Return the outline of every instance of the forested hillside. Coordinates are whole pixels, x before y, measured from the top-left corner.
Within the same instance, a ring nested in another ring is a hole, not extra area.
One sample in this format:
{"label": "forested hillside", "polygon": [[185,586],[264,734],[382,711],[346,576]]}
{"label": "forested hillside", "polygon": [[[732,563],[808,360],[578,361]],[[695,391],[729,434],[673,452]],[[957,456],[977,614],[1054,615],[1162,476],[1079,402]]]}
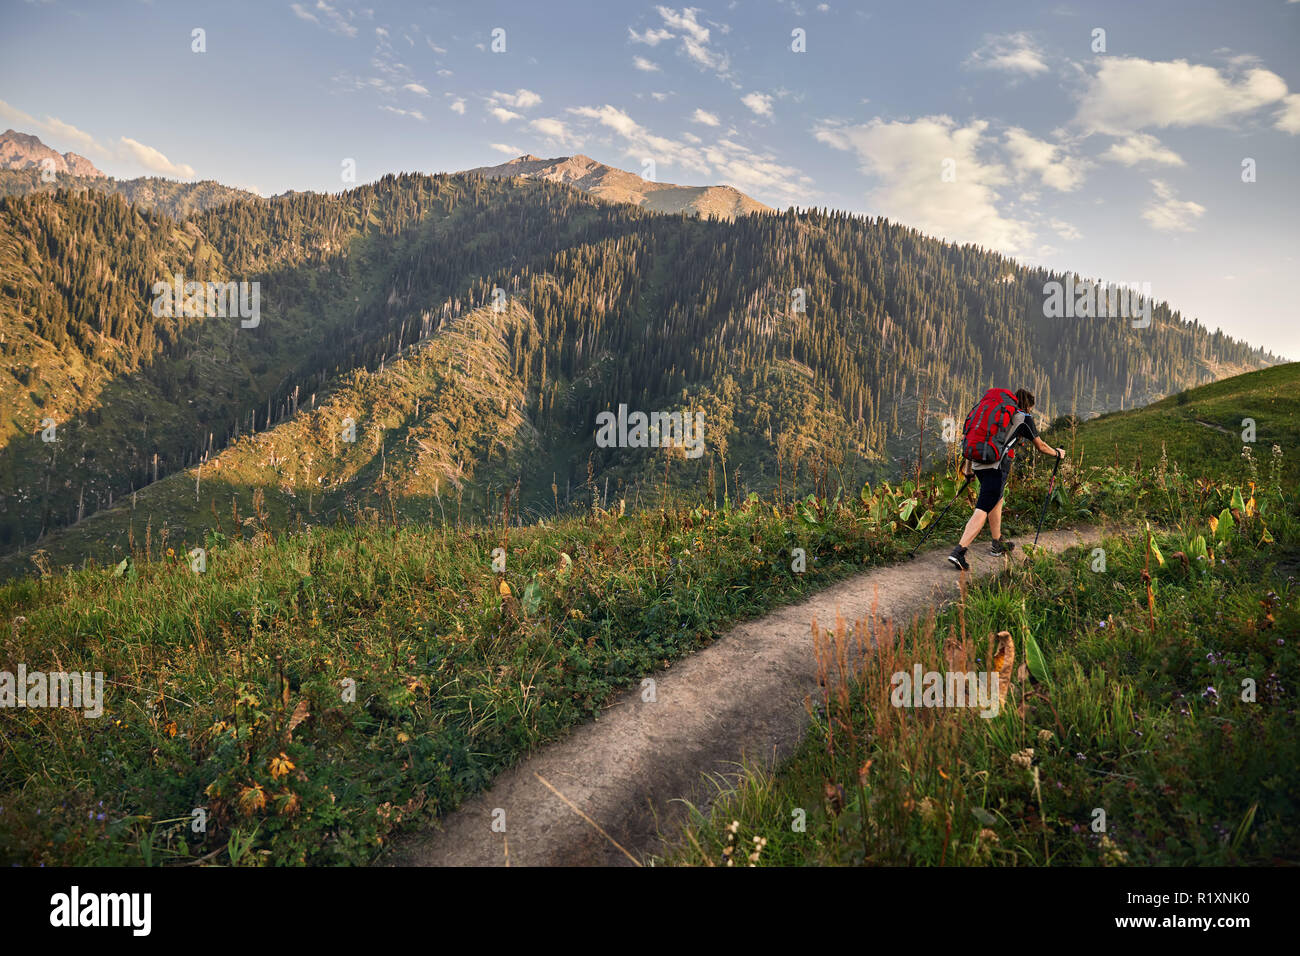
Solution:
{"label": "forested hillside", "polygon": [[43,180],[40,169],[0,169],[0,196],[23,196],[35,193],[47,193],[65,190],[76,192],[92,191],[120,195],[130,203],[134,203],[176,219],[216,206],[236,201],[262,201],[260,196],[247,190],[226,186],[211,180],[185,182],[156,177],[143,177],[122,180],[111,177],[94,177],[59,174],[50,181]]}
{"label": "forested hillside", "polygon": [[[596,201],[570,188],[545,182],[411,174],[388,177],[337,196],[310,193],[216,206],[178,221],[113,194],[69,191],[0,198],[0,481],[0,547],[16,548],[221,451],[239,436],[264,431],[303,412],[354,368],[376,371],[412,345],[450,332],[457,318],[486,305],[525,312],[502,335],[503,372],[519,382],[509,398],[535,445],[510,474],[492,472],[494,484],[537,513],[560,509],[578,493],[640,501],[686,483],[706,495],[798,486],[832,470],[856,478],[896,474],[939,448],[939,419],[962,416],[975,393],[991,383],[1030,386],[1042,412],[1085,415],[1140,404],[1182,388],[1273,362],[1273,357],[1206,329],[1158,303],[1151,328],[1135,329],[1123,318],[1049,319],[1043,315],[1043,284],[1053,277],[982,249],[949,245],[888,221],[815,210],[753,215],[729,223],[666,215]],[[697,409],[706,415],[706,452],[693,462],[652,449],[596,448],[595,415],[620,404],[645,411]],[[186,281],[259,283],[261,312],[255,327],[242,327],[239,317],[155,316],[153,285],[179,274]],[[437,455],[460,463],[468,499],[495,512],[503,498],[475,491],[477,463],[440,448]],[[354,494],[379,494],[365,470],[347,479]],[[426,401],[400,427],[418,429],[434,404]],[[402,489],[384,489],[403,511]]]}

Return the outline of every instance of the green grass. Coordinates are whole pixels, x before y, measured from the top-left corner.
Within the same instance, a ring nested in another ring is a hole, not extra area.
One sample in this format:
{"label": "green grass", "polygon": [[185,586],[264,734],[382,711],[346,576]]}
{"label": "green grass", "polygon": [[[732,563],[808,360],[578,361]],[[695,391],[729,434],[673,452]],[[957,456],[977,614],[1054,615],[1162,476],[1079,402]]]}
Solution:
{"label": "green grass", "polygon": [[[348,511],[348,524],[293,531],[291,512],[270,510],[259,490],[204,539],[208,569],[196,575],[172,529],[135,525],[122,563],[43,573],[0,585],[0,669],[104,671],[109,687],[104,717],[90,720],[68,710],[0,710],[0,862],[23,864],[155,864],[199,860],[242,864],[360,863],[375,860],[397,830],[425,825],[489,784],[500,771],[599,711],[615,691],[705,645],[731,622],[756,615],[858,569],[904,556],[958,486],[950,476],[931,476],[918,488],[909,483],[774,502],[751,496],[734,508],[669,497],[662,509],[624,513],[618,507],[528,527],[405,523],[402,514],[372,507]],[[1274,503],[1289,458],[1257,465],[1235,456],[1233,481],[1199,482],[1156,460],[1136,468],[1090,467],[1064,472],[1049,513],[1048,526],[1109,516],[1179,529],[1235,507],[1232,492],[1256,479],[1256,511],[1238,524],[1252,536],[1214,547],[1228,561],[1203,579],[1176,578],[1180,531],[1161,541],[1168,567],[1157,572],[1159,638],[1143,635],[1133,542],[1116,545],[1109,575],[1098,579],[1047,561],[967,602],[967,633],[977,636],[1009,616],[1039,637],[1056,689],[1077,686],[1078,701],[1070,724],[976,722],[985,742],[967,742],[950,720],[944,748],[903,736],[877,759],[898,791],[897,815],[907,799],[958,800],[944,786],[992,786],[1005,771],[995,760],[1023,748],[1023,735],[1046,728],[1087,755],[1115,751],[1116,694],[1165,689],[1148,672],[1207,628],[1197,614],[1226,614],[1223,646],[1283,675],[1295,661],[1247,644],[1247,615],[1270,560],[1294,553],[1294,522]],[[1010,531],[1030,535],[1048,478],[1042,460],[1020,462],[1006,503]],[[758,828],[786,786],[822,788],[821,769],[800,774],[796,766],[777,781],[750,780],[737,797],[764,809],[749,817],[725,802],[719,812]],[[894,859],[953,861],[928,831],[888,830]],[[1260,744],[1255,733],[1295,733],[1288,723],[1249,726],[1236,754],[1259,763],[1284,745]],[[1109,618],[1130,644],[1071,642],[1083,621]],[[1176,755],[1208,757],[1214,722],[1207,717]],[[1270,584],[1283,599],[1273,611],[1279,634],[1295,626],[1293,592]],[[1279,845],[1273,806],[1261,798],[1252,827]],[[1007,777],[993,806],[1015,820],[1020,782]],[[1030,848],[1005,859],[1031,862],[1040,837],[1030,821],[1017,839]],[[714,861],[713,824],[701,820],[692,836]],[[948,538],[966,517],[956,506],[933,540]],[[1058,862],[1083,852],[1049,845],[1044,857]],[[790,571],[795,547],[807,550],[807,573]],[[492,569],[496,547],[506,549],[506,570]],[[810,833],[818,822],[815,802],[805,799]],[[805,766],[820,768],[813,735]],[[835,851],[805,861],[853,861]],[[840,784],[848,801],[857,785],[850,774]],[[206,830],[191,827],[197,809],[207,814]],[[1266,521],[1275,543],[1257,545]],[[1193,687],[1194,669],[1171,676]],[[844,812],[823,824],[842,831]],[[388,458],[396,481],[404,461]],[[1218,795],[1196,797],[1214,809]]]}
{"label": "green grass", "polygon": [[[1092,549],[1043,556],[967,592],[959,606],[910,628],[824,697],[809,735],[794,756],[772,773],[751,767],[734,786],[726,786],[707,816],[696,812],[663,863],[693,865],[1230,865],[1294,862],[1300,852],[1300,822],[1294,800],[1300,789],[1300,726],[1295,709],[1300,618],[1300,522],[1279,481],[1242,496],[1242,482],[1208,482],[1151,470],[1130,475],[1149,501],[1170,501],[1161,517],[1170,530],[1148,536],[1147,527],[1103,540],[1105,570]],[[1028,663],[997,717],[984,718],[968,708],[901,708],[891,700],[891,677],[920,663],[924,671],[989,671],[994,635],[1004,630],[1016,641],[1016,665]],[[841,662],[834,633],[823,646],[824,664],[832,672]],[[956,646],[967,655],[964,667],[950,651]],[[839,641],[848,640],[845,622],[838,622]]]}
{"label": "green grass", "polygon": [[[0,767],[0,860],[23,863],[160,863],[217,853],[220,861],[279,863],[358,863],[374,858],[392,831],[448,811],[534,747],[597,712],[611,693],[705,644],[729,622],[761,612],[869,563],[898,557],[907,541],[894,534],[902,491],[881,488],[869,502],[886,521],[873,521],[867,502],[805,502],[778,510],[755,499],[722,513],[687,507],[622,516],[614,512],[506,531],[369,524],[275,537],[254,517],[255,538],[239,543],[214,533],[207,542],[207,570],[199,575],[166,540],[144,539],[119,575],[111,566],[23,580],[0,586],[0,614],[11,625],[0,639],[0,669],[103,670],[110,685],[104,717],[88,720],[69,710],[0,710],[5,759]],[[190,832],[191,814],[202,807],[209,816],[206,834]],[[807,550],[807,572],[791,572],[791,548]],[[506,571],[493,572],[493,548],[506,548]],[[344,680],[355,681],[355,700],[344,698]]]}
{"label": "green grass", "polygon": [[[1269,461],[1275,444],[1288,456],[1285,466],[1290,479],[1300,478],[1297,455],[1300,450],[1300,363],[1292,363],[1243,374],[1174,395],[1141,409],[1108,414],[1092,420],[1075,430],[1059,427],[1051,440],[1066,447],[1085,466],[1111,464],[1126,467],[1156,466],[1162,455],[1187,473],[1208,478],[1237,474],[1243,448],[1249,447],[1257,463]],[[1246,418],[1255,420],[1254,442],[1243,442]]]}

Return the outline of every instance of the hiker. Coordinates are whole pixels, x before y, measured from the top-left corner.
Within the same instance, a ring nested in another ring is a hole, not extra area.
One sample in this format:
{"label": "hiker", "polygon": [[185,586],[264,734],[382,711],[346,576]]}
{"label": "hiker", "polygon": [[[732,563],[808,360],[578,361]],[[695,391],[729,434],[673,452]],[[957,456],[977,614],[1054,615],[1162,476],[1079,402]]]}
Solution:
{"label": "hiker", "polygon": [[1011,551],[1015,545],[1001,536],[1002,501],[1014,454],[1011,447],[1021,439],[1031,441],[1040,452],[1064,459],[1064,449],[1051,447],[1039,437],[1030,411],[1034,405],[1034,395],[1024,387],[1012,393],[1004,389],[991,389],[967,417],[963,440],[964,474],[973,474],[979,483],[979,491],[974,510],[957,545],[946,560],[962,571],[970,570],[966,558],[967,549],[978,535],[987,519],[993,539],[990,554],[1000,556]]}

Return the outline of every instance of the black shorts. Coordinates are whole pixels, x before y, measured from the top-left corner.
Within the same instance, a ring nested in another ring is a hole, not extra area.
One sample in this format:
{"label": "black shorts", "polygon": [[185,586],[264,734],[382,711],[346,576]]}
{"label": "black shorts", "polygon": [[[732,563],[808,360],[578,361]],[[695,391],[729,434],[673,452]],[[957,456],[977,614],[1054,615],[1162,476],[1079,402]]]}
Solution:
{"label": "black shorts", "polygon": [[1004,491],[1006,476],[1002,468],[977,469],[974,473],[979,483],[979,491],[975,507],[987,513],[992,511],[1001,499]]}

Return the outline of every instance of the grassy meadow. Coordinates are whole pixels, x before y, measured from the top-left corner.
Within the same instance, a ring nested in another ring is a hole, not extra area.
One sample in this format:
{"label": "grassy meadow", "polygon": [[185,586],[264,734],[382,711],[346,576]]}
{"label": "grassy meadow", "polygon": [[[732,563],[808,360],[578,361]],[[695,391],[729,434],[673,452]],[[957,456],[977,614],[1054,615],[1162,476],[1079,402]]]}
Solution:
{"label": "grassy meadow", "polygon": [[[256,494],[233,535],[208,531],[204,572],[160,530],[134,533],[122,562],[32,575],[0,585],[0,668],[105,672],[105,715],[91,720],[72,710],[0,710],[0,861],[15,864],[351,864],[376,862],[397,830],[429,824],[537,747],[598,712],[614,692],[704,646],[725,628],[860,569],[902,558],[958,486],[952,476],[930,475],[922,482],[826,491],[795,500],[749,498],[709,508],[685,499],[637,512],[593,506],[585,515],[531,525],[412,523],[374,511],[331,527],[295,530],[266,511]],[[1229,455],[1212,478],[1189,477],[1192,443],[1135,462],[1066,469],[1048,513],[1048,526],[1112,518],[1127,528],[1152,526],[1164,563],[1152,564],[1144,538],[1131,533],[1108,544],[1109,572],[1089,572],[1086,555],[1036,562],[969,595],[959,636],[976,649],[993,629],[1037,636],[1041,660],[998,720],[942,715],[913,724],[874,710],[870,673],[848,700],[826,699],[804,751],[774,778],[753,778],[692,827],[675,862],[723,862],[731,820],[740,821],[736,840],[765,835],[771,862],[1083,862],[1093,850],[1086,834],[1051,840],[1085,805],[1106,807],[1126,860],[1260,861],[1295,846],[1282,801],[1296,790],[1294,715],[1278,706],[1294,688],[1296,522],[1283,490],[1294,485],[1293,457]],[[1041,461],[1020,463],[1007,503],[1009,533],[1031,537],[1050,469]],[[907,638],[906,647],[930,650],[959,623],[947,616]],[[1234,700],[1241,675],[1255,675],[1259,702],[1246,712]],[[790,805],[807,809],[807,834],[785,839]],[[965,507],[955,507],[933,540],[949,539],[965,519]],[[1206,836],[1211,825],[1229,828],[1232,856]],[[1118,417],[1078,426],[1071,438],[1086,443],[1095,424],[1111,428]],[[1171,851],[1168,832],[1199,827]],[[806,571],[792,571],[794,548],[806,550]],[[1005,761],[1034,747],[1029,769]],[[1040,773],[1031,797],[1023,777]],[[1151,754],[1142,742],[1168,736]]]}

